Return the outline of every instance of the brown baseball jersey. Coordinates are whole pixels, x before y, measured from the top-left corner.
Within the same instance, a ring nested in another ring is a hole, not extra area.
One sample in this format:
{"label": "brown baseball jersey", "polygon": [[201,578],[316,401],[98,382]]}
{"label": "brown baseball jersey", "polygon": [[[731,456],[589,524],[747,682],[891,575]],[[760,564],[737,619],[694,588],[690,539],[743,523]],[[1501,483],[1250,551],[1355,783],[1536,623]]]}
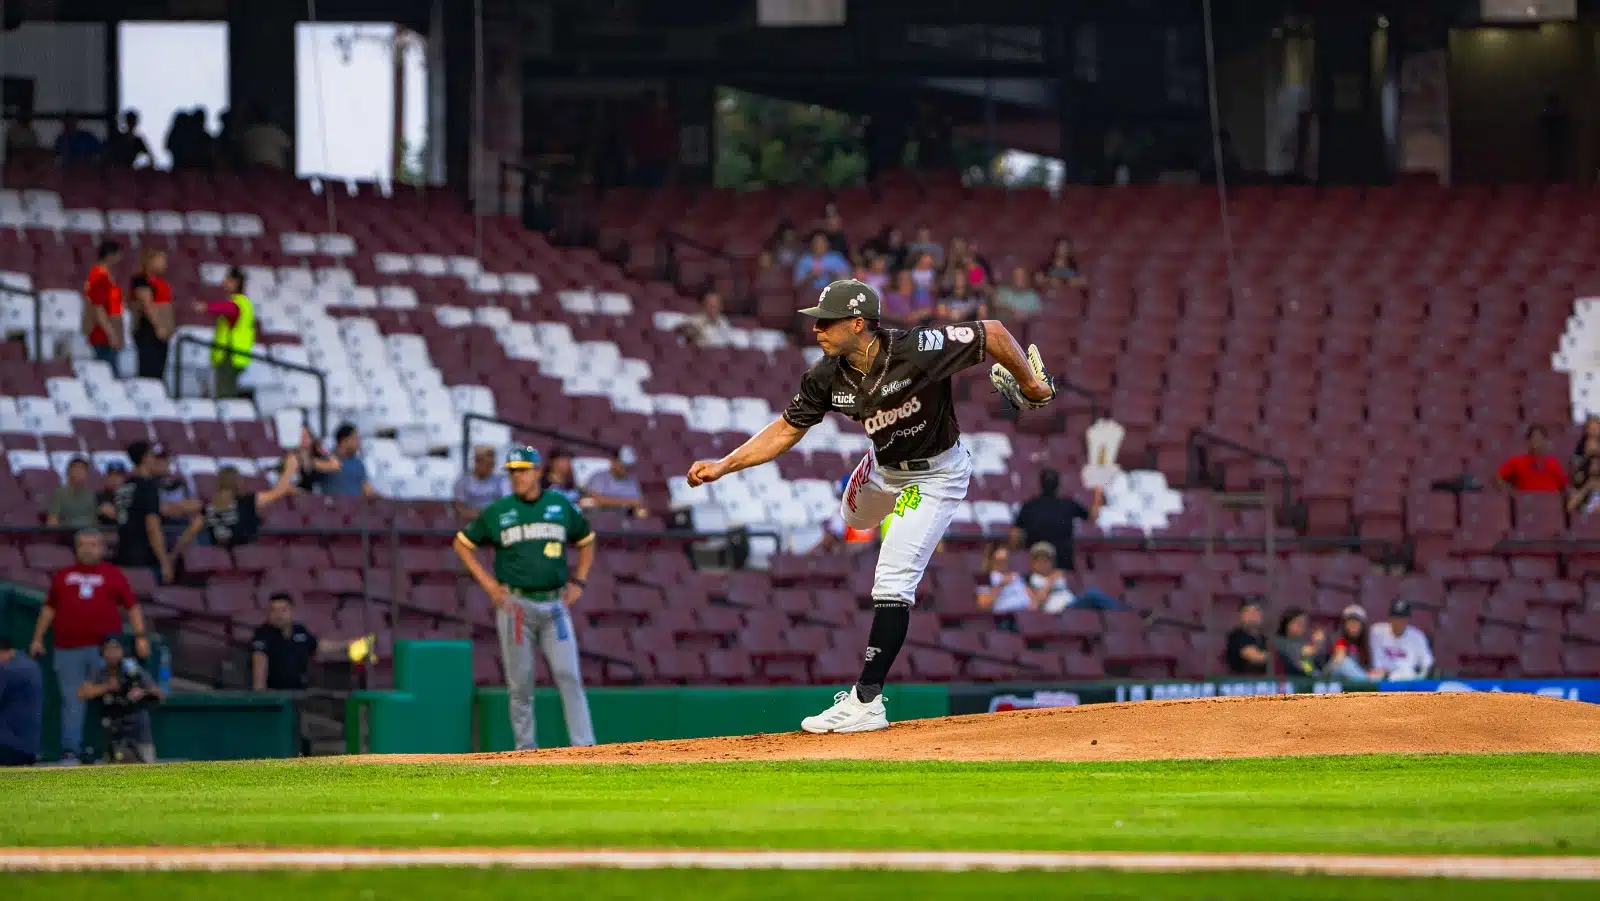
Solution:
{"label": "brown baseball jersey", "polygon": [[905,330],[882,329],[878,335],[882,344],[866,374],[859,372],[842,357],[823,357],[807,371],[783,418],[790,424],[803,430],[819,424],[830,409],[862,424],[871,440],[879,463],[891,464],[936,456],[953,446],[961,434],[955,412],[950,377],[958,371],[983,363],[986,357],[986,332],[981,320],[944,325],[932,325]]}

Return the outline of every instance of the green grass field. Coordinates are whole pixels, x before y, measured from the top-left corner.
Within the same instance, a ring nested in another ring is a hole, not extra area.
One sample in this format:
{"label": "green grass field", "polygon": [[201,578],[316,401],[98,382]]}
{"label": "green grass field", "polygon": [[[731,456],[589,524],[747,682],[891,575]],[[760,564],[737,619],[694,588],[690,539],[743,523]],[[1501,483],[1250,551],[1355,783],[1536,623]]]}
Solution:
{"label": "green grass field", "polygon": [[[407,765],[296,763],[189,764],[149,768],[37,770],[0,774],[0,846],[132,845],[241,846],[477,846],[650,848],[1160,851],[1600,855],[1600,756],[1518,755],[1487,757],[1348,757],[1110,764],[987,764],[854,762],[618,766]],[[298,874],[33,875],[0,880],[29,887],[19,898],[72,896],[111,889],[120,897],[198,898],[212,879],[242,887],[229,897],[295,891],[298,899],[400,897],[423,883],[429,897],[508,897],[536,886],[542,897],[665,897],[690,892],[700,898],[815,896],[882,897],[885,885],[933,897],[1007,896],[1064,896],[1100,898],[1352,897],[1512,898],[1513,883],[1343,879],[1264,875],[972,874],[438,871]],[[1542,883],[1521,886],[1516,898],[1594,897],[1595,885]]]}

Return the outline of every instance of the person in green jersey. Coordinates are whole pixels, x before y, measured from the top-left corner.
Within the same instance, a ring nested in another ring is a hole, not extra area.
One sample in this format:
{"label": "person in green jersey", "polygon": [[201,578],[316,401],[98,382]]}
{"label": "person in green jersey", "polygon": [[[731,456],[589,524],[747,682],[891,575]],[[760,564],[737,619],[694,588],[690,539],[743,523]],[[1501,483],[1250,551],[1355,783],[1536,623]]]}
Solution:
{"label": "person in green jersey", "polygon": [[[535,684],[535,642],[542,649],[560,695],[572,745],[591,746],[596,741],[581,677],[577,642],[567,607],[580,598],[595,557],[595,535],[583,514],[564,495],[540,489],[541,457],[536,449],[522,445],[509,451],[506,463],[512,493],[491,503],[455,537],[454,547],[465,567],[493,601],[508,690],[511,723],[518,751],[536,749],[533,697]],[[480,563],[475,550],[482,545],[494,548],[493,575]],[[567,545],[578,547],[575,570],[568,574]]]}

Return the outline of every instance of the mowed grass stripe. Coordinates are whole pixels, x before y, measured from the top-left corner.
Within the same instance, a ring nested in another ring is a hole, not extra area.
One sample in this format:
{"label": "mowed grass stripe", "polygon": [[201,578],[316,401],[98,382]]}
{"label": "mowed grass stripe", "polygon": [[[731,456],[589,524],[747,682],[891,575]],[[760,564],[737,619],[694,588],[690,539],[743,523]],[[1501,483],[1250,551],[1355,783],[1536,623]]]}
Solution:
{"label": "mowed grass stripe", "polygon": [[1600,755],[1514,755],[1510,756],[1389,756],[1141,763],[896,763],[883,761],[625,766],[327,765],[256,762],[0,773],[0,847],[35,846],[485,847],[703,849],[1165,851],[1600,856]]}
{"label": "mowed grass stripe", "polygon": [[0,872],[169,870],[236,871],[418,867],[565,869],[857,870],[876,869],[919,871],[1069,871],[1099,869],[1126,872],[1283,872],[1341,876],[1419,877],[1461,879],[1563,880],[1600,880],[1600,857],[1539,857],[1164,853],[804,851],[583,850],[422,848],[412,849],[354,849],[23,848],[0,850]]}

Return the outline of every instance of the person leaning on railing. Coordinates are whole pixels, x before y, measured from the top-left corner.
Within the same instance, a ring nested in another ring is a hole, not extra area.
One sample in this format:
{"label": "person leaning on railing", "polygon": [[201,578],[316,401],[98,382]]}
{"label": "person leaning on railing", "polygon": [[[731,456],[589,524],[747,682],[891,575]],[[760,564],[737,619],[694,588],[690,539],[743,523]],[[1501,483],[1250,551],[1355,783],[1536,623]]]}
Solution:
{"label": "person leaning on railing", "polygon": [[252,302],[245,293],[245,278],[241,268],[233,267],[227,273],[222,286],[229,296],[226,300],[197,304],[197,308],[207,315],[217,317],[212,344],[211,358],[213,369],[213,396],[218,399],[237,397],[239,376],[249,365],[255,342],[256,319]]}

